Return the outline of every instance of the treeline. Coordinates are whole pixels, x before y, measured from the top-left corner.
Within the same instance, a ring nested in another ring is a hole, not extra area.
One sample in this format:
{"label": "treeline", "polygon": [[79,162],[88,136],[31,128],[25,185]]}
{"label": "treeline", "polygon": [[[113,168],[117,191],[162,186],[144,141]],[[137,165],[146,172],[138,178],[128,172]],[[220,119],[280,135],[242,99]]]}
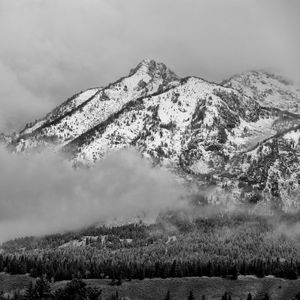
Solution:
{"label": "treeline", "polygon": [[139,224],[128,224],[120,226],[111,227],[101,226],[91,226],[75,232],[70,232],[47,235],[42,237],[26,237],[18,238],[6,242],[0,247],[7,252],[13,252],[19,249],[24,249],[28,250],[37,249],[47,249],[56,248],[60,246],[73,240],[80,240],[84,236],[92,236],[99,237],[99,241],[101,242],[101,236],[107,236],[108,240],[117,237],[121,239],[132,239],[135,241],[145,241],[148,236],[149,238],[149,233],[152,229],[152,226],[147,226],[141,223]]}
{"label": "treeline", "polygon": [[129,280],[133,279],[182,277],[206,276],[211,277],[221,277],[233,279],[237,279],[238,275],[253,275],[260,277],[271,275],[282,278],[291,279],[298,279],[300,272],[300,262],[291,260],[283,262],[278,259],[274,260],[230,261],[212,261],[204,262],[200,259],[191,261],[178,261],[174,260],[172,263],[160,261],[149,261],[143,264],[134,261],[120,260],[116,261],[112,259],[101,261],[89,260],[91,261],[71,260],[59,260],[47,255],[32,257],[20,255],[19,256],[13,255],[6,256],[0,255],[0,272],[6,272],[12,274],[29,274],[33,277],[39,277],[45,274],[49,280],[55,281],[66,280],[70,280],[74,278],[84,278],[86,279],[97,278],[101,279],[108,278],[112,280],[112,284],[120,283],[124,279]]}
{"label": "treeline", "polygon": [[1,248],[8,252],[15,251],[19,249],[25,249],[27,250],[56,248],[63,244],[67,243],[73,240],[79,240],[84,236],[90,236],[99,237],[104,236],[113,237],[117,237],[121,239],[132,239],[139,243],[147,241],[149,243],[162,239],[169,234],[183,234],[195,232],[204,237],[210,233],[214,234],[214,231],[226,227],[235,230],[244,225],[250,223],[252,230],[260,229],[262,233],[270,230],[270,225],[265,217],[246,214],[218,214],[207,218],[205,217],[197,218],[191,221],[188,215],[183,217],[181,213],[171,212],[161,216],[158,222],[150,225],[146,225],[142,223],[136,224],[129,224],[111,227],[103,226],[91,226],[77,231],[47,235],[42,237],[23,237],[8,241],[2,244]]}
{"label": "treeline", "polygon": [[[75,278],[109,278],[118,282],[119,279],[138,279],[160,277],[219,276],[236,278],[237,274],[258,276],[273,275],[279,277],[293,279],[297,278],[300,273],[299,265],[300,259],[300,249],[298,241],[276,231],[276,226],[266,218],[248,215],[234,215],[216,216],[209,218],[199,218],[192,221],[170,214],[162,222],[149,226],[143,224],[127,225],[109,228],[105,227],[92,227],[76,232],[48,236],[40,238],[24,238],[8,242],[3,245],[4,252],[0,256],[0,271],[15,274],[23,274],[28,273],[35,278],[47,273],[47,279],[56,281]],[[84,237],[89,237],[84,245],[77,246],[59,247],[64,243]],[[122,243],[120,239],[132,239],[132,243]],[[102,243],[101,236],[106,236],[106,242]],[[174,238],[169,239],[170,235]]]}

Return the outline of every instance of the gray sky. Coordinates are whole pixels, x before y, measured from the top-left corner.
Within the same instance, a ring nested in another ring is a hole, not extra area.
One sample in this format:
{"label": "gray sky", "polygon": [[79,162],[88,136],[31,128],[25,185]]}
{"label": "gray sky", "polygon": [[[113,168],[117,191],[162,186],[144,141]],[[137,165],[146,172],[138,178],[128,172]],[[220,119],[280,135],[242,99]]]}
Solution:
{"label": "gray sky", "polygon": [[0,0],[0,106],[0,131],[9,131],[23,126],[26,122],[42,116],[55,106],[76,92],[90,87],[106,85],[124,75],[143,58],[151,58],[164,62],[180,76],[195,75],[217,81],[249,69],[268,69],[287,74],[290,78],[300,81],[300,0],[25,0]]}

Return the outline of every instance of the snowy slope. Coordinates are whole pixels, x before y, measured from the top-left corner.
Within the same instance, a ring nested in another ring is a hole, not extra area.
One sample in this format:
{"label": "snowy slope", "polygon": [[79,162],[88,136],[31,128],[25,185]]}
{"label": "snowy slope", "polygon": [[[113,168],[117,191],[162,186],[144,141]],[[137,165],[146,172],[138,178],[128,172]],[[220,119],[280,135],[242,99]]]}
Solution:
{"label": "snowy slope", "polygon": [[148,60],[144,60],[134,69],[130,72],[129,76],[124,77],[102,89],[92,89],[76,95],[48,115],[43,119],[23,130],[15,143],[15,148],[19,151],[49,145],[59,147],[68,141],[77,137],[104,120],[117,111],[126,103],[131,100],[165,89],[177,83],[177,76],[163,64]]}
{"label": "snowy slope", "polygon": [[214,186],[210,195],[210,200],[217,203],[224,194],[229,195],[230,200],[254,203],[266,202],[271,207],[278,207],[284,210],[300,206],[298,198],[300,179],[299,157],[300,115],[298,109],[300,90],[280,77],[263,72],[251,72],[233,77],[221,84],[212,83],[196,77],[179,78],[162,63],[158,63],[152,60],[144,60],[131,70],[129,74],[106,87],[91,89],[76,94],[39,121],[27,125],[25,129],[13,137],[4,137],[10,149],[18,152],[49,148],[66,153],[75,165],[92,165],[103,158],[109,152],[134,146],[145,157],[151,160],[153,164],[168,169],[183,178],[201,185]]}
{"label": "snowy slope", "polygon": [[11,143],[12,141],[12,136],[6,135],[2,133],[0,133],[0,146],[5,146]]}
{"label": "snowy slope", "polygon": [[300,87],[298,87],[291,82],[281,77],[265,72],[252,71],[244,74],[234,76],[228,80],[224,81],[223,84],[224,86],[233,88],[239,91],[243,94],[256,100],[262,105],[264,106],[276,108],[299,114],[300,112]]}
{"label": "snowy slope", "polygon": [[31,124],[31,123],[27,124],[25,128],[21,132],[22,135],[33,133],[36,130],[40,128],[44,125],[46,125],[55,120],[64,116],[84,103],[84,102],[89,100],[89,99],[94,97],[96,93],[98,93],[100,89],[89,89],[87,90],[74,95],[61,105],[56,108],[44,118]]}
{"label": "snowy slope", "polygon": [[299,196],[300,190],[300,136],[300,127],[299,126],[275,135],[265,140],[249,151],[235,157],[227,167],[228,171],[238,180],[238,191],[241,197],[244,197],[254,203],[264,200],[273,208],[279,208],[285,211],[292,211],[300,208]]}
{"label": "snowy slope", "polygon": [[276,117],[259,106],[257,102],[241,95],[234,90],[210,83],[198,78],[191,77],[181,81],[179,85],[159,94],[140,98],[127,104],[118,113],[66,145],[63,150],[72,152],[73,158],[76,162],[87,163],[91,164],[102,158],[107,152],[128,147],[137,147],[144,156],[152,159],[156,163],[181,167],[191,173],[210,173],[218,164],[222,164],[236,152],[247,149],[253,141],[261,140],[276,132],[271,128]]}

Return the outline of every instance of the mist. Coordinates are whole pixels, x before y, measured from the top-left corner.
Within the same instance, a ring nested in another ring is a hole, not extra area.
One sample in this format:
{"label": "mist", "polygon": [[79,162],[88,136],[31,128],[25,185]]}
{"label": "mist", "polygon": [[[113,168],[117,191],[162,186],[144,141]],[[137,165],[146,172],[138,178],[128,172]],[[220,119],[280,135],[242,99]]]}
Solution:
{"label": "mist", "polygon": [[132,150],[124,150],[110,154],[101,162],[91,169],[82,169],[74,170],[71,165],[56,154],[42,153],[28,156],[8,153],[5,149],[0,148],[0,241],[28,235],[38,235],[77,229],[96,223],[106,224],[117,221],[124,222],[132,220],[137,220],[136,216],[142,216],[145,221],[154,221],[160,210],[179,207],[181,203],[180,197],[183,191],[170,174],[166,172],[153,167],[136,152]]}
{"label": "mist", "polygon": [[0,131],[10,132],[21,128],[26,123],[40,117],[78,91],[97,86],[104,86],[126,74],[144,58],[151,58],[165,63],[180,76],[196,75],[214,81],[220,81],[236,73],[240,73],[252,69],[265,69],[277,73],[281,73],[292,79],[300,81],[300,36],[298,32],[300,25],[300,2],[296,0],[189,0],[185,1],[177,0],[127,0],[88,0],[32,0],[22,1],[0,0],[0,77]]}

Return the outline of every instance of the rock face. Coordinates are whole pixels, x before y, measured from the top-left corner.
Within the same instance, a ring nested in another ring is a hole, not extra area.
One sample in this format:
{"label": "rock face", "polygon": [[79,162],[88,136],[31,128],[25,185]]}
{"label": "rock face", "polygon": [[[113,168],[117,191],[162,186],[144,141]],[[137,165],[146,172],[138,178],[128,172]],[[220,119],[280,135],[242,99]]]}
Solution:
{"label": "rock face", "polygon": [[[66,153],[75,165],[85,164],[90,166],[104,157],[108,152],[133,146],[145,157],[149,158],[156,165],[166,168],[188,180],[204,185],[214,186],[219,192],[229,194],[232,199],[254,203],[266,203],[271,207],[276,207],[286,211],[300,207],[299,195],[300,171],[299,164],[300,110],[300,89],[280,77],[262,72],[251,72],[235,76],[221,84],[212,83],[196,77],[180,78],[163,64],[150,60],[144,60],[126,76],[106,87],[90,89],[76,94],[39,121],[28,125],[8,142],[8,147],[17,152],[40,150],[47,148]],[[212,195],[211,200],[216,201],[216,195]]]}

